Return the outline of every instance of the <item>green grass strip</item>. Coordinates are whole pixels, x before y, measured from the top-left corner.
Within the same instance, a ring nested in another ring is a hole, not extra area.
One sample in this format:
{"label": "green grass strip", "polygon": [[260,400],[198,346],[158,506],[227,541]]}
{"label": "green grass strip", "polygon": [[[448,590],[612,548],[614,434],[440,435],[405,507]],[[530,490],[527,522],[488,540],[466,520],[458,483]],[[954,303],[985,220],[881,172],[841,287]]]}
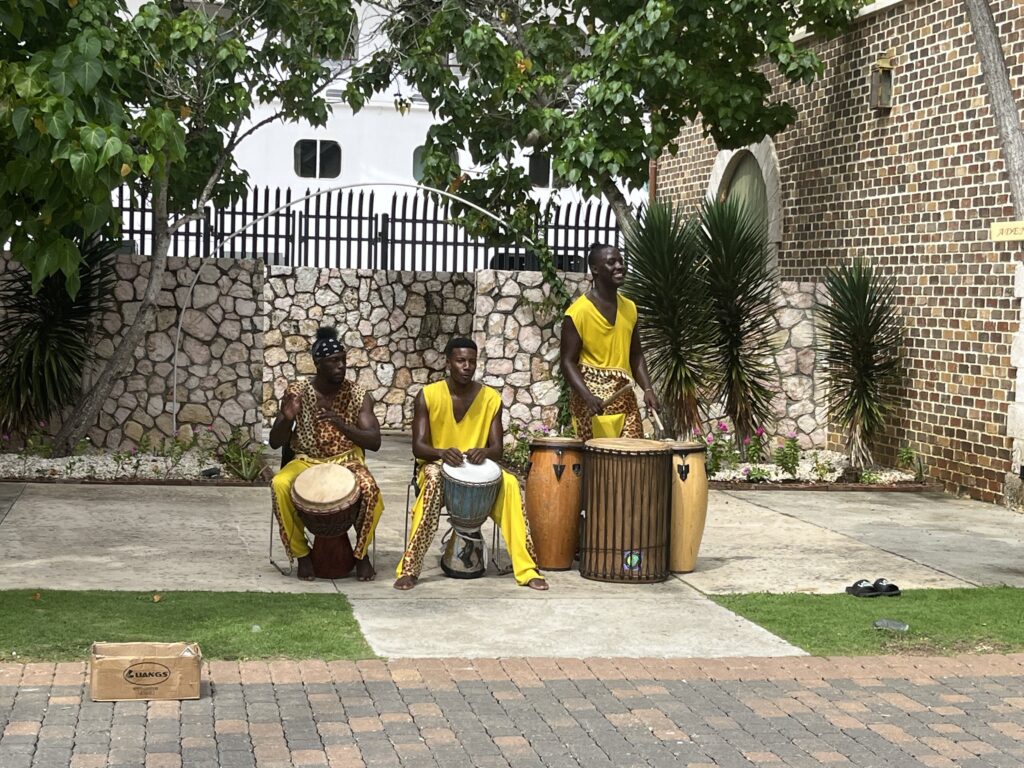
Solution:
{"label": "green grass strip", "polygon": [[[1024,590],[1010,587],[983,587],[940,590],[905,590],[901,597],[856,598],[849,595],[751,594],[711,596],[718,603],[815,656],[897,654],[948,655],[960,653],[1011,652],[1024,650]],[[875,629],[872,622],[883,617],[908,623],[910,631],[899,633]]]}
{"label": "green grass strip", "polygon": [[0,661],[48,661],[85,660],[92,641],[124,642],[131,641],[197,641],[208,659],[316,658],[325,660],[375,658],[364,638],[344,596],[336,594],[297,594],[242,592],[149,592],[12,590],[0,592]]}

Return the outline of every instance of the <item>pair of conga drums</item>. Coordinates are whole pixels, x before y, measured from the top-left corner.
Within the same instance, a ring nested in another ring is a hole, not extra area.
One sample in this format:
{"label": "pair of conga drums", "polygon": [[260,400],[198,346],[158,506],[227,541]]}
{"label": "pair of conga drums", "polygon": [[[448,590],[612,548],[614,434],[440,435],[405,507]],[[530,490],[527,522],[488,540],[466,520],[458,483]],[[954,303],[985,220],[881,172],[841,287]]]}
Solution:
{"label": "pair of conga drums", "polygon": [[314,574],[319,578],[336,579],[348,576],[354,565],[354,554],[348,532],[358,519],[361,493],[354,474],[347,468],[334,464],[316,464],[300,473],[292,485],[291,498],[305,527],[315,537],[311,552]]}
{"label": "pair of conga drums", "polygon": [[[526,504],[536,550],[538,567],[545,570],[570,569],[576,552],[580,552],[580,574],[585,578],[604,581],[646,583],[666,580],[669,572],[692,572],[706,517],[707,489],[703,444],[666,442],[620,438],[599,438],[586,442],[564,438],[539,438],[531,443],[531,457],[526,486]],[[580,523],[582,509],[584,514],[581,536]]]}

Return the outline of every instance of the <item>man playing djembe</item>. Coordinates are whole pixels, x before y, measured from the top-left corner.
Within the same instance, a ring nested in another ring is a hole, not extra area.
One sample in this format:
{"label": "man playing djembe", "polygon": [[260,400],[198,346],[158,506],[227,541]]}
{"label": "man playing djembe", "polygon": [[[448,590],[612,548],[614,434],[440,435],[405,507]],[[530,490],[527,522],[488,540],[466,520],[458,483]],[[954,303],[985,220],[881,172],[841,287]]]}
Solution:
{"label": "man playing djembe", "polygon": [[291,497],[292,484],[302,472],[315,464],[330,463],[341,465],[352,472],[360,491],[360,507],[355,526],[357,538],[354,550],[357,578],[361,581],[371,581],[376,573],[366,553],[384,506],[379,488],[364,462],[364,450],[379,450],[381,442],[379,423],[373,411],[371,399],[365,389],[346,379],[346,351],[334,328],[326,327],[319,330],[310,351],[317,371],[313,378],[289,384],[281,401],[280,410],[270,433],[269,444],[276,449],[289,441],[296,456],[276,474],[272,481],[273,510],[279,523],[281,537],[290,558],[298,558],[298,578],[305,580],[314,580],[313,564],[303,525]]}
{"label": "man playing djembe", "polygon": [[562,326],[560,356],[562,371],[571,388],[569,405],[577,436],[584,441],[597,437],[644,438],[640,412],[633,390],[634,379],[644,389],[644,403],[655,412],[661,407],[651,384],[637,329],[637,307],[617,290],[625,282],[625,262],[620,251],[611,245],[595,244],[589,248],[588,263],[593,279],[592,289],[568,307]]}
{"label": "man playing djembe", "polygon": [[[498,391],[473,380],[477,361],[477,345],[469,339],[454,338],[445,349],[449,375],[444,380],[425,386],[416,398],[413,425],[413,453],[420,462],[419,479],[420,492],[413,509],[412,532],[407,549],[397,568],[394,588],[404,590],[413,588],[418,580],[426,553],[436,534],[441,509],[444,503],[444,485],[441,465],[462,466],[464,462],[480,465],[487,459],[498,461],[502,453],[503,431],[501,416],[502,402]],[[537,570],[533,546],[524,513],[518,480],[510,473],[502,471],[501,486],[491,511],[491,517],[500,528],[507,545],[517,583],[538,590],[548,590],[548,585]]]}

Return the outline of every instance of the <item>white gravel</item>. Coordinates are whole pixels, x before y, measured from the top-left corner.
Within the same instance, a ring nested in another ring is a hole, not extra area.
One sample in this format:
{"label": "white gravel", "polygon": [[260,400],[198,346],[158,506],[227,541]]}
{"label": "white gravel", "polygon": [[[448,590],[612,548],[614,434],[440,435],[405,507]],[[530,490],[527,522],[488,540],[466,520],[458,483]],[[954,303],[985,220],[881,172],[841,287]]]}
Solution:
{"label": "white gravel", "polygon": [[202,480],[201,472],[206,469],[217,468],[221,471],[218,480],[232,477],[215,458],[194,451],[184,454],[179,460],[150,454],[93,454],[52,459],[9,453],[0,453],[0,479],[32,480],[49,478],[113,480],[150,479],[166,480],[171,479]]}
{"label": "white gravel", "polygon": [[[795,478],[776,464],[768,463],[760,464],[742,463],[734,468],[721,470],[710,477],[711,481],[728,482],[750,482],[749,477],[752,469],[763,473],[767,476],[757,482],[777,483],[794,480],[804,482],[827,483],[837,481],[849,463],[845,454],[831,450],[802,451]],[[874,478],[872,484],[886,485],[912,481],[916,478],[913,474],[891,469],[871,471]]]}

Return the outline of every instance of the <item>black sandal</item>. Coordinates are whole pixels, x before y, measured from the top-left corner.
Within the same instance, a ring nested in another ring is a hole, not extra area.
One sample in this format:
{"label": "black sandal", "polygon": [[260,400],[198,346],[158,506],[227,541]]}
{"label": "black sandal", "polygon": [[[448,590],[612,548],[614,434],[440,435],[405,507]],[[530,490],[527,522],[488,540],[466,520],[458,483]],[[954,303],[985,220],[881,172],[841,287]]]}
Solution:
{"label": "black sandal", "polygon": [[846,593],[858,597],[876,597],[883,593],[876,589],[875,584],[865,579],[861,579],[852,585],[845,588]]}
{"label": "black sandal", "polygon": [[901,589],[896,585],[889,582],[885,578],[880,578],[873,583],[873,586],[880,596],[901,596]]}

